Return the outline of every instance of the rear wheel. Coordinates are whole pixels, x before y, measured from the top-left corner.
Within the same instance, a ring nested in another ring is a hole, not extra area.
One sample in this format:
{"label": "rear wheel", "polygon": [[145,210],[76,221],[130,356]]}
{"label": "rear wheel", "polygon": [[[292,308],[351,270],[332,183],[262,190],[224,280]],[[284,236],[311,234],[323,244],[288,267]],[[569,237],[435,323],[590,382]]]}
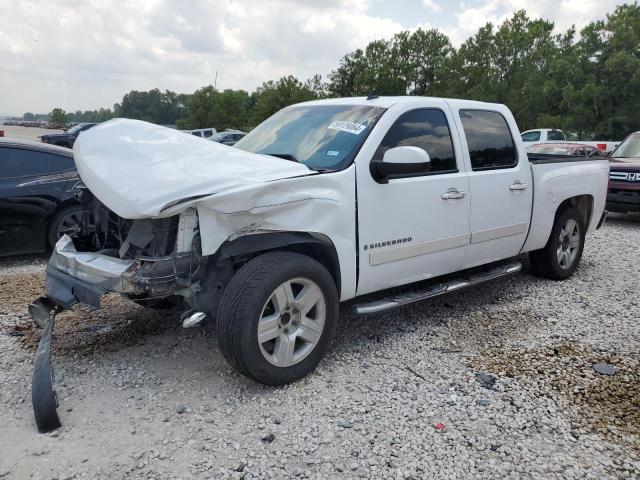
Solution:
{"label": "rear wheel", "polygon": [[574,207],[569,207],[559,214],[554,224],[549,240],[544,248],[530,253],[529,258],[534,271],[540,275],[550,279],[561,280],[571,277],[577,268],[581,259],[584,245],[585,229],[580,211]]}
{"label": "rear wheel", "polygon": [[338,312],[338,296],[333,278],[326,268],[316,261],[304,255],[286,252],[271,252],[256,257],[241,268],[227,285],[219,306],[216,321],[216,331],[219,345],[228,362],[243,374],[257,381],[270,385],[280,385],[292,382],[306,375],[314,369],[325,353],[336,328]]}
{"label": "rear wheel", "polygon": [[78,205],[72,205],[63,208],[56,213],[49,225],[47,236],[47,239],[50,246],[53,247],[57,241],[62,235],[78,233],[81,231],[82,221],[82,207]]}

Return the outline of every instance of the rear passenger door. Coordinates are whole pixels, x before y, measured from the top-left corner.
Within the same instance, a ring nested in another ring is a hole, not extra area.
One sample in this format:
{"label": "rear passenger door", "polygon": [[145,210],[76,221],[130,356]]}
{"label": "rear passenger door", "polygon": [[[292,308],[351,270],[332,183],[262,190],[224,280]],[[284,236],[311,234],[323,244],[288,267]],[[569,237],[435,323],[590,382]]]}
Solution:
{"label": "rear passenger door", "polygon": [[470,213],[470,244],[462,267],[467,268],[518,255],[524,243],[528,232],[531,215],[533,190],[530,166],[524,148],[519,149],[514,139],[518,129],[511,115],[506,111],[471,109],[459,108],[456,117],[464,146],[464,153],[470,167],[469,180],[471,200]]}

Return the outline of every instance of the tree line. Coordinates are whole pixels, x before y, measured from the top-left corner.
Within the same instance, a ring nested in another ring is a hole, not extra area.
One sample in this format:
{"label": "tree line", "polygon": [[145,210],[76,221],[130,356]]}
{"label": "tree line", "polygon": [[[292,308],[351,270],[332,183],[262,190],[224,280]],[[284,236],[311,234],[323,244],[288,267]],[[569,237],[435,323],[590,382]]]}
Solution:
{"label": "tree line", "polygon": [[506,104],[513,112],[521,130],[538,127],[559,127],[582,138],[619,139],[632,131],[640,129],[640,9],[637,3],[620,5],[603,20],[592,22],[578,34],[573,27],[562,34],[554,34],[554,24],[546,20],[529,18],[525,11],[519,11],[498,27],[488,23],[456,49],[448,37],[437,29],[400,32],[390,39],[373,41],[364,48],[346,54],[325,81],[318,75],[305,81],[289,76],[264,83],[253,92],[232,89],[218,90],[209,84],[188,95],[154,89],[147,92],[131,91],[112,109],[89,111],[61,112],[68,121],[103,121],[113,117],[135,118],[186,129],[208,127],[249,129],[287,105],[317,98],[369,95],[422,95],[472,99]]}

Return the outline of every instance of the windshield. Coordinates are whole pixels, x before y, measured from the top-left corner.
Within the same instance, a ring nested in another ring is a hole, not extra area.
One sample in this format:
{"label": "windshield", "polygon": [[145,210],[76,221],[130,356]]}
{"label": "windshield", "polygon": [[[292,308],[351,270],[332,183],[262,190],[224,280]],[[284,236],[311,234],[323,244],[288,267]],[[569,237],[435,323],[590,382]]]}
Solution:
{"label": "windshield", "polygon": [[610,157],[616,159],[620,161],[626,161],[623,159],[632,158],[635,162],[640,156],[640,134],[633,134],[628,137],[613,153]]}
{"label": "windshield", "polygon": [[574,147],[570,146],[550,145],[541,144],[539,145],[534,145],[527,148],[527,152],[532,153],[550,154],[563,155],[574,155]]}
{"label": "windshield", "polygon": [[235,147],[254,153],[265,154],[296,161],[316,170],[336,170],[345,167],[351,163],[359,148],[377,119],[384,112],[383,108],[364,105],[309,105],[288,107],[270,117],[235,144]]}

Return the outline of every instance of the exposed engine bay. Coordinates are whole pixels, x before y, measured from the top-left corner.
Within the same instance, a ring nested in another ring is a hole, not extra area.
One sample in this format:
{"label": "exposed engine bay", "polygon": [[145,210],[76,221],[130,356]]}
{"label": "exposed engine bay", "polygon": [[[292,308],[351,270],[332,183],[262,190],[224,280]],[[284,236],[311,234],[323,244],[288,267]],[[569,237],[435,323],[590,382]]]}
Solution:
{"label": "exposed engine bay", "polygon": [[[66,241],[68,251],[75,250],[87,256],[88,263],[101,262],[112,258],[115,266],[125,267],[119,287],[114,290],[148,306],[155,299],[164,299],[171,294],[184,297],[189,304],[193,304],[193,291],[189,289],[200,279],[203,267],[196,209],[188,209],[180,214],[162,218],[124,219],[109,209],[86,188],[81,188],[80,201],[83,208],[82,230],[74,233]],[[73,293],[74,299],[53,295],[54,300],[67,300],[61,304],[68,306],[79,301],[83,303],[91,297],[76,287]],[[103,281],[86,279],[96,287],[113,290],[112,286]],[[99,307],[99,298],[94,298],[89,304]],[[55,279],[49,283],[55,284]]]}

